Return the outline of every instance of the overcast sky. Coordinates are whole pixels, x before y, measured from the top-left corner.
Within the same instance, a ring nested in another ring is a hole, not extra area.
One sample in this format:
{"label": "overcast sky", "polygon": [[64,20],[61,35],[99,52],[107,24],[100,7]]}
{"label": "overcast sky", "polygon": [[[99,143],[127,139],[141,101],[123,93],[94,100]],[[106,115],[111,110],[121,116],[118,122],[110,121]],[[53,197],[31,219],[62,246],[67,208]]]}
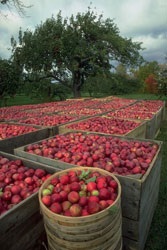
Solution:
{"label": "overcast sky", "polygon": [[[4,6],[0,5],[0,9],[1,13],[0,18],[0,57],[8,59],[11,54],[8,48],[10,48],[10,39],[12,35],[17,39],[20,26],[24,32],[27,28],[33,30],[39,24],[49,18],[53,15],[56,16],[61,9],[63,17],[70,17],[72,13],[75,15],[79,12],[86,12],[89,5],[98,15],[103,14],[104,19],[108,18],[112,19],[119,29],[121,37],[132,38],[132,41],[143,42],[142,47],[146,49],[142,53],[143,57],[148,61],[157,61],[164,64],[167,53],[167,0],[94,0],[24,0],[21,1],[26,5],[34,5],[25,11],[28,17],[20,17],[17,12],[13,9],[10,11]],[[5,19],[4,15],[8,15]]]}

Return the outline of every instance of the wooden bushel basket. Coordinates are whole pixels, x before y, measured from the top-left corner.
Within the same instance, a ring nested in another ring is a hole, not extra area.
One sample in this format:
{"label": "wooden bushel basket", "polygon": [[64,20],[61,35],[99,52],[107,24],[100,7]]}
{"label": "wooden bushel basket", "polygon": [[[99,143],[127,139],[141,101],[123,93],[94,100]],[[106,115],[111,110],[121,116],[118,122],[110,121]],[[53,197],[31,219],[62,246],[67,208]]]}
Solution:
{"label": "wooden bushel basket", "polygon": [[122,224],[121,201],[121,186],[117,178],[112,174],[104,170],[98,168],[80,167],[76,167],[72,169],[75,171],[80,170],[85,170],[96,171],[103,175],[109,175],[118,182],[118,195],[114,203],[107,208],[97,213],[91,215],[85,216],[73,217],[60,215],[52,212],[42,203],[41,198],[41,193],[44,188],[46,188],[52,178],[59,176],[69,171],[69,169],[61,171],[52,175],[51,177],[44,182],[39,191],[39,200],[41,212],[43,216],[44,224],[48,242],[48,246],[49,250],[109,250],[122,250]]}

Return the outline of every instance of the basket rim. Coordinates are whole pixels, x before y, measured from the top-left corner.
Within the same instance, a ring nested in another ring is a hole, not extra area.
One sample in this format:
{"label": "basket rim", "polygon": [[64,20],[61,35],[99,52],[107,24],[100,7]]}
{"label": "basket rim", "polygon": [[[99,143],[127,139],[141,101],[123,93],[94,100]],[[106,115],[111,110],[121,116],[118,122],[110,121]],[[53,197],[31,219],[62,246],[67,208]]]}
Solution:
{"label": "basket rim", "polygon": [[[92,167],[81,166],[77,167],[71,168],[57,172],[52,175],[44,182],[40,188],[38,193],[38,197],[40,205],[40,209],[42,213],[42,211],[47,211],[52,217],[53,218],[57,220],[60,219],[61,221],[70,222],[80,222],[85,221],[83,222],[90,221],[91,217],[92,219],[97,218],[103,217],[110,214],[111,208],[111,207],[115,207],[121,209],[120,202],[121,204],[121,185],[117,177],[111,173],[103,169]],[[55,176],[59,176],[72,170],[73,171],[83,170],[83,169],[101,172],[105,175],[109,175],[110,176],[117,182],[118,186],[118,194],[116,199],[111,205],[104,209],[94,214],[89,215],[85,216],[71,217],[73,216],[67,216],[59,214],[53,212],[48,208],[43,203],[41,199],[42,195],[41,194],[44,187],[49,184],[49,183]]]}

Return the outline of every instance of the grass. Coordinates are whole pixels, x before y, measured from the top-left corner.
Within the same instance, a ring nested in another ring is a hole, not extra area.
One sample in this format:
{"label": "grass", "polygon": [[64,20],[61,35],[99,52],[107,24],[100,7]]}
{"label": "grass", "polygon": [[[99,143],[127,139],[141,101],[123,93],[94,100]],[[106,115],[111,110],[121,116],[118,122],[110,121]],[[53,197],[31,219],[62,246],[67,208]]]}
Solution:
{"label": "grass", "polygon": [[163,141],[162,159],[161,174],[160,184],[159,197],[158,203],[155,211],[151,226],[146,244],[145,249],[146,250],[163,250],[167,249],[167,197],[167,147],[167,117],[166,115],[166,120],[163,121],[161,125],[160,133],[159,134],[156,138],[158,140]]}
{"label": "grass", "polygon": [[21,95],[16,95],[15,97],[7,99],[6,101],[6,105],[4,105],[4,102],[0,104],[2,105],[0,107],[3,106],[10,106],[21,105],[32,104],[36,104],[44,102],[46,102],[39,99],[35,98],[37,99],[33,99],[23,94],[19,94]]}
{"label": "grass", "polygon": [[[151,226],[147,240],[144,250],[163,250],[167,249],[167,195],[167,116],[166,114],[166,119],[162,122],[159,135],[156,138],[156,140],[163,141],[162,163],[160,184],[159,197],[158,203],[154,214]],[[30,98],[24,95],[18,95],[14,98],[7,101],[8,106],[15,105],[35,104],[43,101],[35,99],[30,99]],[[142,94],[144,95],[138,94],[131,94],[122,96],[120,96],[126,98],[143,99],[159,99],[156,95]],[[167,97],[162,97],[161,100],[167,100]]]}
{"label": "grass", "polygon": [[[6,105],[0,101],[0,107],[3,106],[8,106],[21,105],[32,104],[43,103],[47,101],[45,100],[37,99],[33,99],[26,95],[22,94],[18,95],[15,96],[15,97],[7,99],[6,101]],[[167,97],[165,96],[164,96],[160,98],[159,96],[151,94],[128,94],[124,95],[119,95],[118,97],[133,99],[140,99],[157,100],[159,99],[167,101]],[[85,92],[84,97],[88,97]]]}

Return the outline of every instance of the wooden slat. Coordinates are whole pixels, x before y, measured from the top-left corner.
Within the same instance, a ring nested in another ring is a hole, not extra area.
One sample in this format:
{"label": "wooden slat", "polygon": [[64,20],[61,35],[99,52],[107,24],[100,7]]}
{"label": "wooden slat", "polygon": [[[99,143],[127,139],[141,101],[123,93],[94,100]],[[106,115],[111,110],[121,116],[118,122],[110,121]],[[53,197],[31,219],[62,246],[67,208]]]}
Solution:
{"label": "wooden slat", "polygon": [[156,116],[153,117],[153,118],[147,121],[146,126],[146,139],[154,139],[155,138],[156,130]]}

